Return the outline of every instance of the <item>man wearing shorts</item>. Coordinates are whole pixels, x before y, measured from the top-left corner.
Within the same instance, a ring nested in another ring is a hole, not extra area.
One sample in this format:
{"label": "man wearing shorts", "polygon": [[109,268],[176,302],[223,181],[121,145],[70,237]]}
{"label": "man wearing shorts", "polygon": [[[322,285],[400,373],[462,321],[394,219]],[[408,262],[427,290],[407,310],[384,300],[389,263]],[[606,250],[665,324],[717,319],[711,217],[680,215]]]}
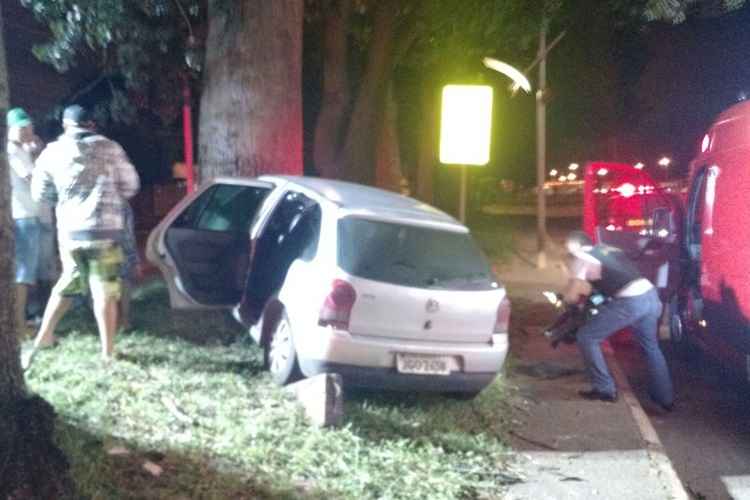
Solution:
{"label": "man wearing shorts", "polygon": [[26,336],[26,306],[30,288],[36,283],[39,261],[39,233],[40,229],[37,204],[31,196],[31,182],[34,165],[33,156],[38,146],[33,133],[32,121],[22,108],[15,108],[8,111],[7,116],[8,135],[7,152],[10,169],[11,195],[12,201],[11,205],[15,243],[15,307],[14,316],[17,335],[21,338]]}
{"label": "man wearing shorts", "polygon": [[123,149],[116,143],[94,132],[94,124],[87,110],[75,104],[65,109],[63,115],[63,134],[44,149],[37,161],[32,182],[32,195],[34,199],[55,202],[58,238],[63,273],[52,291],[32,350],[28,352],[22,361],[24,368],[28,368],[36,350],[55,344],[54,331],[59,321],[72,304],[73,296],[90,292],[101,343],[102,358],[106,362],[111,361],[114,351],[114,336],[117,329],[117,314],[120,291],[120,268],[123,258],[122,250],[118,242],[123,229],[122,204],[137,192],[140,184],[138,176]]}

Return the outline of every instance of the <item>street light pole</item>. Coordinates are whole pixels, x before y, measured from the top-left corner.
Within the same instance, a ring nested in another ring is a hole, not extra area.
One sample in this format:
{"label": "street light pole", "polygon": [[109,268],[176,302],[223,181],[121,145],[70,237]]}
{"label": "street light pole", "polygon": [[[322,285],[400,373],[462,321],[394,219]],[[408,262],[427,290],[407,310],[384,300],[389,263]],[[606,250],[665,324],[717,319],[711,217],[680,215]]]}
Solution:
{"label": "street light pole", "polygon": [[511,93],[514,94],[520,87],[529,92],[530,86],[525,77],[538,63],[539,67],[539,78],[538,89],[536,94],[537,148],[537,238],[538,244],[537,267],[541,269],[546,268],[546,243],[547,239],[546,222],[546,200],[544,190],[544,184],[546,172],[546,107],[545,103],[546,83],[546,62],[547,54],[565,37],[566,31],[559,33],[548,46],[547,42],[548,20],[544,15],[541,24],[538,54],[534,61],[521,73],[508,65],[492,58],[485,58],[484,63],[486,67],[500,72],[512,79]]}
{"label": "street light pole", "polygon": [[537,144],[537,263],[537,268],[542,269],[546,268],[546,200],[544,190],[544,185],[546,173],[546,107],[545,102],[546,80],[546,55],[548,51],[546,45],[546,39],[548,24],[547,19],[543,17],[539,38],[539,76],[538,89],[536,93]]}

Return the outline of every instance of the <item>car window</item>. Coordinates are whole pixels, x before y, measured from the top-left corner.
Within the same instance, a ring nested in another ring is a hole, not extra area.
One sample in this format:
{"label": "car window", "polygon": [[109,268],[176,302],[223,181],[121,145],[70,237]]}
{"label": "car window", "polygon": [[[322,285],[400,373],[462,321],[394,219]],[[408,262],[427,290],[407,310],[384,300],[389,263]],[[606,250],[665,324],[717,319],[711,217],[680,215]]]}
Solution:
{"label": "car window", "polygon": [[311,260],[314,256],[316,251],[320,228],[320,220],[321,214],[319,205],[313,200],[301,193],[288,191],[278,203],[270,217],[262,233],[261,238],[265,245],[271,245],[280,246],[284,243],[294,243],[296,254],[307,260]]}
{"label": "car window", "polygon": [[175,220],[172,227],[187,228],[210,231],[235,232],[245,232],[249,230],[250,223],[265,197],[270,192],[268,188],[253,186],[223,185],[216,185],[205,191]]}
{"label": "car window", "polygon": [[300,259],[310,262],[316,257],[319,240],[321,221],[321,210],[319,205],[315,204],[312,208],[307,208],[300,222],[301,227],[304,232],[301,238],[301,244],[302,250]]}
{"label": "car window", "polygon": [[338,251],[338,264],[347,272],[355,276],[382,282],[413,287],[464,290],[490,289],[498,287],[488,265],[470,234],[350,217],[339,220],[338,229],[339,244]]}
{"label": "car window", "polygon": [[276,205],[258,239],[250,279],[252,285],[247,292],[253,299],[264,303],[272,293],[280,288],[292,263],[297,259],[311,260],[316,254],[320,229],[320,219],[321,209],[315,201],[300,193],[287,192]]}
{"label": "car window", "polygon": [[693,259],[699,259],[701,254],[701,249],[703,229],[703,213],[705,208],[706,190],[706,182],[708,175],[708,166],[702,166],[697,172],[689,193],[688,202],[686,239],[688,252]]}

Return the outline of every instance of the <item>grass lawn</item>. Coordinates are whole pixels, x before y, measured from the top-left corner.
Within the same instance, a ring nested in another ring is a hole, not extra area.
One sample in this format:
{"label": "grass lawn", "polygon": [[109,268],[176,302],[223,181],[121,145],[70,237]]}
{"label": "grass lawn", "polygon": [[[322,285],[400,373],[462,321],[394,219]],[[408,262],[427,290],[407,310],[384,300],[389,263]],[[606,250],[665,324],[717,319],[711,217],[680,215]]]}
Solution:
{"label": "grass lawn", "polygon": [[[504,484],[514,479],[508,464],[512,457],[504,442],[504,433],[510,424],[502,380],[498,380],[472,402],[459,402],[441,396],[347,391],[344,427],[333,430],[310,427],[295,402],[278,389],[261,367],[262,353],[224,313],[171,312],[163,284],[155,280],[137,291],[133,306],[136,330],[118,335],[116,346],[122,357],[108,369],[99,363],[96,330],[92,314],[83,307],[69,313],[60,328],[60,346],[40,352],[27,376],[29,387],[51,402],[58,412],[58,441],[70,459],[81,498],[108,499],[382,498],[447,499],[501,498]],[[158,477],[144,469],[146,460],[162,468]]]}

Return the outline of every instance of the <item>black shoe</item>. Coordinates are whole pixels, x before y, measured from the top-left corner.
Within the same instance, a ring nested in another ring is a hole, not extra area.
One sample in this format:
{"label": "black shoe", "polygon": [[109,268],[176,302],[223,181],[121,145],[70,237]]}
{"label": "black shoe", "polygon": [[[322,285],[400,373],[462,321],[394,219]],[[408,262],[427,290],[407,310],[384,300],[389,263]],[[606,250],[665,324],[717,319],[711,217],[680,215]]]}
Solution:
{"label": "black shoe", "polygon": [[586,391],[579,391],[579,395],[585,399],[589,400],[610,402],[613,403],[617,401],[618,397],[617,393],[611,394],[604,393],[594,389]]}
{"label": "black shoe", "polygon": [[669,413],[670,412],[674,411],[675,407],[675,403],[674,400],[667,404],[661,402],[656,398],[649,392],[649,397],[651,401],[664,411]]}
{"label": "black shoe", "polygon": [[675,410],[675,405],[674,401],[668,404],[661,403],[652,398],[652,401],[660,408],[664,411],[668,413],[670,413]]}

